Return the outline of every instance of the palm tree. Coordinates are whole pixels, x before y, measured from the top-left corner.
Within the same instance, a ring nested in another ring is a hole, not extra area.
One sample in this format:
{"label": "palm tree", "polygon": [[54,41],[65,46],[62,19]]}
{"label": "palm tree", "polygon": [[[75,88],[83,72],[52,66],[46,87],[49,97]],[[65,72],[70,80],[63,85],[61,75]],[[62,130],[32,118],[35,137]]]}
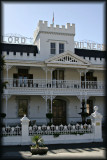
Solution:
{"label": "palm tree", "polygon": [[39,135],[34,135],[32,138],[32,142],[35,143],[37,149],[38,147],[39,149],[40,144],[43,144],[43,140],[41,136]]}

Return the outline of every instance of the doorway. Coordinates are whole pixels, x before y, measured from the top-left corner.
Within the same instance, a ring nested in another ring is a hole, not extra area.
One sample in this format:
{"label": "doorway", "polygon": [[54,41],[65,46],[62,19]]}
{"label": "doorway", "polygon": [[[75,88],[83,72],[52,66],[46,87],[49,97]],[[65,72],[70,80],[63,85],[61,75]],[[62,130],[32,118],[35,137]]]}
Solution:
{"label": "doorway", "polygon": [[52,108],[53,118],[53,123],[54,125],[58,125],[62,124],[65,125],[66,123],[66,101],[58,99],[54,99],[56,100],[53,100]]}

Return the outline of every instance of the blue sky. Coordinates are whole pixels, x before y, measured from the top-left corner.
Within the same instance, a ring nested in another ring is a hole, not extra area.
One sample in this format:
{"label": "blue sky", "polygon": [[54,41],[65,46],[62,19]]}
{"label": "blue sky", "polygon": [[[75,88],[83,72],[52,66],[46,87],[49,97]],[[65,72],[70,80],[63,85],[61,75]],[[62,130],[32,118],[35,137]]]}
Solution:
{"label": "blue sky", "polygon": [[104,18],[105,14],[104,9],[104,2],[100,3],[96,2],[97,3],[75,2],[77,3],[72,2],[68,2],[64,3],[60,2],[61,3],[53,2],[55,3],[46,2],[36,3],[38,2],[29,3],[25,2],[21,3],[20,2],[16,3],[11,2],[3,2],[3,15],[2,13],[3,19],[3,23],[2,21],[3,27],[3,35],[10,33],[15,34],[19,34],[28,37],[33,37],[34,30],[35,30],[39,20],[48,21],[48,25],[52,24],[53,13],[54,11],[54,24],[57,25],[66,25],[66,23],[74,23],[75,25],[75,30],[76,34],[74,40],[76,41],[87,40],[93,41],[97,43],[104,44],[104,40],[105,36],[104,37],[105,28],[104,30],[105,25],[104,23],[105,19]]}

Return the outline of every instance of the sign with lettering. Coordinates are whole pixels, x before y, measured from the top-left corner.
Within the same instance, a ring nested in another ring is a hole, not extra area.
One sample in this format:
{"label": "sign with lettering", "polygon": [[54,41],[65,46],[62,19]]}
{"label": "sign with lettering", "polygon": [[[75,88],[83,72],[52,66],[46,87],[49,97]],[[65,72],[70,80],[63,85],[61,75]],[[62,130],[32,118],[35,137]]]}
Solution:
{"label": "sign with lettering", "polygon": [[1,38],[1,42],[5,43],[18,44],[33,44],[33,38],[30,38],[18,36],[9,35],[11,36],[2,36]]}
{"label": "sign with lettering", "polygon": [[86,42],[81,42],[75,41],[75,48],[85,49],[94,50],[105,50],[105,45],[103,44],[92,43]]}
{"label": "sign with lettering", "polygon": [[[33,38],[29,38],[21,36],[10,34],[11,35],[1,36],[1,42],[5,43],[20,44],[33,44]],[[105,45],[104,44],[100,44],[87,42],[81,41],[82,42],[76,41],[75,40],[75,44],[74,48],[86,49],[93,50],[105,50]]]}

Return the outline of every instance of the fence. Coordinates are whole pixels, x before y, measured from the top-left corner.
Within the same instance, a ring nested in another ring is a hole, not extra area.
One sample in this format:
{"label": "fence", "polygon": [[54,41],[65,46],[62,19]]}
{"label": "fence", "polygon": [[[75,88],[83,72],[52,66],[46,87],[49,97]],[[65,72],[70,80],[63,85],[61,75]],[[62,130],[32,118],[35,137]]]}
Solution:
{"label": "fence", "polygon": [[40,126],[32,125],[34,126],[29,126],[29,122],[30,120],[24,114],[24,116],[21,120],[21,128],[20,126],[12,127],[9,126],[5,127],[2,128],[2,141],[3,145],[28,145],[32,144],[31,139],[32,136],[36,134],[38,134],[42,135],[45,144],[49,144],[74,143],[93,142],[99,142],[103,141],[102,136],[102,116],[98,111],[97,112],[98,108],[96,105],[94,108],[95,112],[91,114],[91,126],[90,124],[78,125],[80,124],[73,125],[69,124],[64,126],[62,125],[57,126],[53,125],[49,126],[44,125]]}

